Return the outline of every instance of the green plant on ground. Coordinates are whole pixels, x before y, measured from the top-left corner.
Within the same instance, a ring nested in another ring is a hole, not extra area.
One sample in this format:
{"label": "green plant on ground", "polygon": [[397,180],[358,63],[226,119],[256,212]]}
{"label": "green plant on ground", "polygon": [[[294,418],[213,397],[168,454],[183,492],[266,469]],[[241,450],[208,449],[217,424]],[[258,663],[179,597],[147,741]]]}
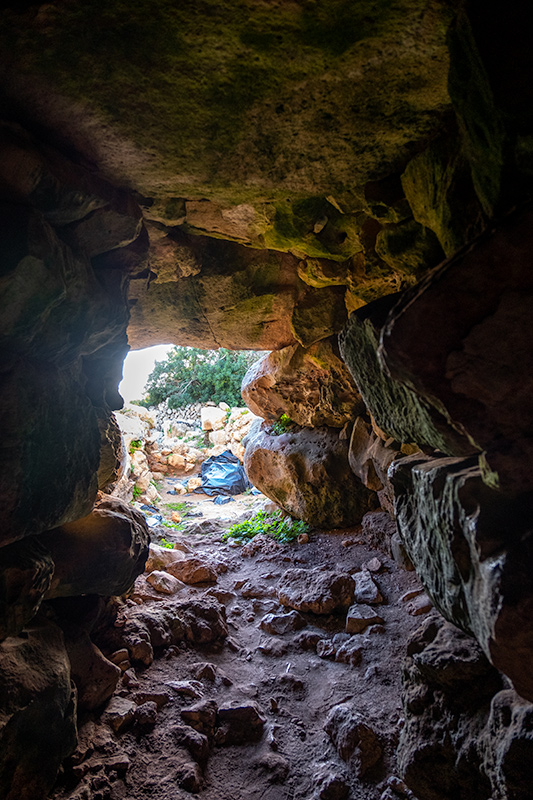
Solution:
{"label": "green plant on ground", "polygon": [[296,423],[293,422],[288,415],[284,413],[277,421],[273,423],[271,430],[273,435],[280,435],[289,431]]}
{"label": "green plant on ground", "polygon": [[137,501],[140,497],[142,495],[142,491],[136,484],[133,488],[133,501]]}
{"label": "green plant on ground", "polygon": [[281,512],[268,513],[264,511],[260,511],[249,520],[233,525],[223,536],[224,541],[230,538],[242,543],[250,540],[259,534],[267,535],[281,543],[287,543],[293,541],[301,534],[306,533],[310,530],[310,526],[303,521],[283,516]]}
{"label": "green plant on ground", "polygon": [[164,538],[162,538],[159,543],[161,547],[169,549],[173,549],[174,546],[173,543],[168,541]]}
{"label": "green plant on ground", "polygon": [[158,480],[152,479],[150,482],[156,489],[160,494],[163,488],[163,482],[162,480]]}
{"label": "green plant on ground", "polygon": [[135,439],[130,441],[129,448],[129,452],[132,456],[134,452],[141,449],[142,447],[142,440],[138,439]]}
{"label": "green plant on ground", "polygon": [[163,520],[162,525],[167,528],[180,531],[183,531],[183,523],[174,523],[168,520]]}
{"label": "green plant on ground", "polygon": [[184,501],[180,502],[171,502],[165,504],[166,509],[169,511],[177,512],[184,516],[189,512],[188,504]]}
{"label": "green plant on ground", "polygon": [[202,449],[206,447],[210,444],[207,430],[205,433],[199,434],[195,434],[186,440],[189,445],[193,447],[198,449]]}

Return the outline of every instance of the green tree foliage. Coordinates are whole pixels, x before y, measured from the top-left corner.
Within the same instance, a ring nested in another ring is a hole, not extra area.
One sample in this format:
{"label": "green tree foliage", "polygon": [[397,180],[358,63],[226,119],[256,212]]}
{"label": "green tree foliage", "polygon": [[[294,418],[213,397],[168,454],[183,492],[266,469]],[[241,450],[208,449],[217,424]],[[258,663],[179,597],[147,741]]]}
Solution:
{"label": "green tree foliage", "polygon": [[165,360],[156,362],[145,387],[146,397],[142,404],[146,406],[156,405],[168,398],[169,408],[177,408],[190,403],[212,401],[216,403],[223,401],[231,405],[238,406],[242,404],[240,388],[243,377],[250,365],[259,358],[259,353],[247,351],[233,351],[221,348],[215,351],[180,346],[176,346],[168,354]]}

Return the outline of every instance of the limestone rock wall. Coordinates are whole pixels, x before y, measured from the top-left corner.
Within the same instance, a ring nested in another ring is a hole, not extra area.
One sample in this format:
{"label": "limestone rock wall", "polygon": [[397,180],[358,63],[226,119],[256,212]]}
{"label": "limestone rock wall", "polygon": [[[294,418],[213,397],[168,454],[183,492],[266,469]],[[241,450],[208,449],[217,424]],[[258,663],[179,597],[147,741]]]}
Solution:
{"label": "limestone rock wall", "polygon": [[[421,282],[413,294],[407,293],[389,320],[381,341],[383,366],[392,377],[413,388],[420,400],[441,411],[453,428],[462,432],[478,452],[483,452],[482,466],[486,482],[509,493],[519,493],[533,488],[530,466],[533,461],[533,414],[531,377],[524,365],[533,363],[533,338],[531,334],[530,317],[533,298],[533,280],[530,267],[531,260],[533,207],[528,205],[501,221],[496,230],[488,232],[464,252],[456,256]],[[430,325],[431,335],[421,337],[413,332],[425,324]]]}
{"label": "limestone rock wall", "polygon": [[401,733],[399,749],[399,763],[408,783],[418,796],[432,800],[446,800],[450,797],[480,800],[487,798],[526,798],[529,791],[531,738],[529,728],[533,707],[512,690],[505,687],[498,672],[489,664],[477,643],[452,625],[435,616],[429,618],[408,643],[403,676],[406,724]]}
{"label": "limestone rock wall", "polygon": [[474,460],[412,456],[394,463],[392,480],[395,494],[398,527],[410,556],[436,605],[446,618],[474,636],[491,662],[510,678],[520,695],[531,701],[533,696],[529,667],[532,658],[533,636],[529,612],[533,589],[529,571],[533,507],[531,495],[509,498],[487,487]]}
{"label": "limestone rock wall", "polygon": [[[99,271],[91,262],[91,255],[106,248],[116,248],[137,238],[142,226],[139,207],[125,195],[55,152],[50,154],[18,126],[3,124],[4,142],[0,157],[4,195],[0,290],[3,311],[1,325],[2,414],[8,434],[2,441],[2,541],[6,543],[62,524],[89,512],[96,496],[101,447],[105,450],[108,461],[106,481],[119,460],[109,436],[110,413],[122,403],[116,388],[121,373],[120,362],[127,351],[126,326],[128,315],[123,289],[124,276],[116,270]],[[101,220],[89,244],[80,232],[98,210]],[[61,467],[61,480],[50,480],[50,467]]]}
{"label": "limestone rock wall", "polygon": [[[96,507],[97,492],[118,480],[124,462],[120,434],[112,413],[123,405],[117,389],[127,345],[128,308],[125,289],[129,274],[143,269],[147,248],[141,210],[130,194],[104,181],[78,159],[49,147],[15,123],[3,121],[0,125],[0,306],[0,412],[5,431],[0,446],[0,652],[2,695],[0,714],[0,795],[7,798],[44,798],[51,787],[60,765],[76,745],[77,698],[70,679],[79,684],[81,709],[105,700],[113,690],[117,669],[96,653],[87,635],[74,622],[66,639],[49,605],[53,597],[120,594],[127,591],[143,568],[148,550],[148,532],[144,517],[119,501],[100,496]],[[100,673],[107,671],[107,684],[96,695],[94,686],[82,686],[80,665],[89,659],[101,664]],[[130,246],[136,255],[122,256]]]}

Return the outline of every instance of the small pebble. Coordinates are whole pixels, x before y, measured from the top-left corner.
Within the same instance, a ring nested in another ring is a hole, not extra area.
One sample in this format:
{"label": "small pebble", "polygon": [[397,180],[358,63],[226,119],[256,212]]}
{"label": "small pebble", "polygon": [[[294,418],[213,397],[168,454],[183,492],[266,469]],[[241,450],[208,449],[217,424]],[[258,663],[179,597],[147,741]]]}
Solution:
{"label": "small pebble", "polygon": [[323,659],[330,658],[334,658],[336,653],[336,648],[332,641],[326,640],[320,640],[316,646],[316,651],[318,656]]}
{"label": "small pebble", "polygon": [[374,664],[369,666],[366,670],[364,674],[364,679],[366,680],[370,680],[376,677],[379,673],[379,669],[377,665]]}
{"label": "small pebble", "polygon": [[130,668],[125,671],[122,676],[123,683],[127,686],[131,688],[135,688],[140,685],[134,669],[130,667]]}
{"label": "small pebble", "polygon": [[116,651],[108,656],[108,660],[117,665],[129,659],[129,651],[125,648]]}
{"label": "small pebble", "polygon": [[412,797],[412,793],[403,780],[402,780],[396,776],[391,776],[386,780],[387,788],[389,788],[398,795],[402,797]]}
{"label": "small pebble", "polygon": [[203,680],[214,682],[217,675],[217,669],[216,665],[208,662],[197,662],[199,663],[192,664],[190,668],[191,675],[198,681]]}
{"label": "small pebble", "polygon": [[407,608],[408,613],[413,616],[418,616],[429,612],[433,608],[433,604],[429,597],[425,593],[420,595],[419,595],[410,602],[408,603]]}
{"label": "small pebble", "polygon": [[417,588],[415,589],[409,590],[403,594],[400,598],[400,602],[406,602],[414,598],[423,593],[424,590],[421,588]]}

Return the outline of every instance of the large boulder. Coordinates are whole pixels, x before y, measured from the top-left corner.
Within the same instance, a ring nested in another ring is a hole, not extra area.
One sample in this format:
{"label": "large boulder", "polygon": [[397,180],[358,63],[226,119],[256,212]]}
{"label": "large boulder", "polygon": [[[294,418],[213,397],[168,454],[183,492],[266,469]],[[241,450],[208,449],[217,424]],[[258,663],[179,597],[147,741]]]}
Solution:
{"label": "large boulder", "polygon": [[364,486],[351,470],[348,461],[348,443],[335,428],[306,428],[274,436],[264,424],[248,435],[243,465],[252,484],[292,516],[314,525],[332,527],[347,527],[359,523],[366,512],[376,507],[378,503],[376,494]]}
{"label": "large boulder", "polygon": [[85,594],[120,595],[129,590],[137,577],[143,572],[149,549],[149,532],[144,516],[135,509],[120,500],[103,495],[90,515],[42,535],[40,540],[50,553],[55,565],[53,577],[47,598],[74,596]]}
{"label": "large boulder", "polygon": [[52,787],[61,763],[74,749],[77,741],[76,720],[76,696],[71,684],[70,666],[61,630],[52,623],[40,621],[27,628],[21,637],[9,637],[0,647],[0,796],[6,800],[44,800]]}
{"label": "large boulder", "polygon": [[330,614],[336,610],[345,610],[353,603],[355,581],[349,574],[332,571],[324,571],[318,572],[307,569],[294,568],[288,570],[282,575],[277,588],[277,594],[279,601],[283,606],[291,608],[297,611],[310,612],[316,614]]}
{"label": "large boulder", "polygon": [[336,353],[336,348],[331,340],[324,340],[306,349],[297,344],[268,354],[251,366],[243,380],[241,391],[244,400],[253,413],[269,421],[277,420],[284,414],[299,425],[309,427],[342,427],[364,409],[361,397],[346,366]]}
{"label": "large boulder", "polygon": [[[531,269],[531,252],[533,245],[533,205],[529,204],[500,223],[497,228],[478,239],[475,244],[438,268],[407,295],[391,313],[382,333],[382,359],[394,382],[411,387],[420,403],[439,409],[451,425],[465,434],[477,452],[483,451],[484,477],[489,484],[514,494],[533,489],[533,376],[523,365],[533,363],[533,337],[531,333],[531,308],[533,292],[533,275]],[[441,447],[446,453],[460,455],[457,451]],[[421,331],[430,329],[431,335],[420,335]]]}
{"label": "large boulder", "polygon": [[392,471],[398,527],[409,556],[435,605],[448,620],[476,637],[488,659],[511,679],[517,692],[533,702],[533,678],[530,667],[533,656],[533,623],[530,611],[533,600],[533,578],[530,567],[533,551],[533,535],[531,528],[533,501],[531,495],[510,499],[489,488],[483,481],[476,459],[428,458],[422,455],[408,457],[395,462]]}

